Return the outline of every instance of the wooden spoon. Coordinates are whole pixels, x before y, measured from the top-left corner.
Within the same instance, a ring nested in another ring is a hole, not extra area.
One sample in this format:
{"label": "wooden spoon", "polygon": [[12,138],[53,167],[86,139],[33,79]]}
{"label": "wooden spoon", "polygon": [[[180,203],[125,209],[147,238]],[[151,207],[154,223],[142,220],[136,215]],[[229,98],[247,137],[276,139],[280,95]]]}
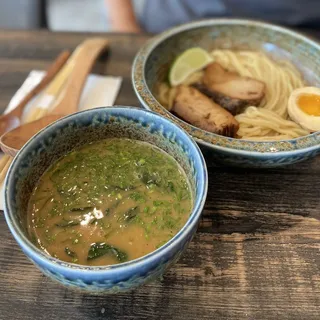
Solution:
{"label": "wooden spoon", "polygon": [[4,134],[0,139],[0,145],[2,150],[6,153],[14,157],[22,146],[35,134],[51,123],[69,114],[77,112],[81,93],[87,77],[95,61],[101,52],[108,48],[108,41],[103,38],[93,38],[83,42],[75,51],[67,63],[73,63],[73,69],[61,96],[54,108],[49,114],[37,120],[22,125],[15,129]]}
{"label": "wooden spoon", "polygon": [[68,59],[70,55],[70,51],[63,51],[57,58],[49,67],[46,72],[46,74],[42,80],[26,95],[14,109],[6,114],[0,116],[0,136],[6,132],[20,125],[21,121],[22,114],[25,107],[31,99],[44,89],[56,75]]}

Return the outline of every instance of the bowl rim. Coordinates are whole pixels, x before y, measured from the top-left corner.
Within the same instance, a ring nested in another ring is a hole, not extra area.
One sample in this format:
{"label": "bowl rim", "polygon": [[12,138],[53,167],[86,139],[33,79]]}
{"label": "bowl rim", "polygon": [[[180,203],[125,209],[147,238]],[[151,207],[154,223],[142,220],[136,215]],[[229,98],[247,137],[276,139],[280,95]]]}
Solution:
{"label": "bowl rim", "polygon": [[[318,50],[320,55],[320,41],[310,36],[276,24],[254,19],[228,18],[212,18],[210,19],[203,19],[179,25],[169,29],[149,39],[143,47],[137,53],[133,62],[131,73],[132,82],[134,90],[140,102],[146,109],[154,111],[169,119],[182,127],[200,144],[219,150],[246,155],[253,155],[261,157],[280,156],[278,155],[297,154],[303,152],[308,152],[316,149],[320,149],[320,130],[298,138],[283,140],[259,141],[243,139],[239,139],[223,136],[203,130],[192,125],[179,118],[162,106],[152,93],[145,79],[145,66],[148,59],[153,50],[164,41],[177,34],[197,28],[219,25],[230,26],[238,25],[252,27],[252,26],[267,30],[271,30],[291,37],[307,43]],[[218,142],[209,141],[210,138]],[[297,147],[300,143],[304,146]],[[258,152],[257,149],[262,148]]]}
{"label": "bowl rim", "polygon": [[[150,263],[164,256],[188,234],[195,226],[200,218],[206,200],[208,188],[208,175],[206,163],[200,149],[191,136],[186,133],[180,126],[154,112],[136,107],[117,105],[110,107],[99,107],[81,111],[62,118],[50,124],[35,135],[23,146],[14,159],[9,168],[5,181],[4,204],[4,213],[6,221],[11,232],[15,239],[23,250],[28,257],[34,256],[44,264],[54,266],[57,270],[75,273],[80,271],[86,274],[105,274],[105,272],[118,273]],[[133,260],[112,265],[102,266],[97,266],[81,265],[60,260],[49,255],[35,246],[22,231],[13,218],[13,210],[10,198],[11,195],[10,190],[14,190],[10,178],[19,167],[20,159],[26,155],[30,149],[41,143],[41,138],[53,131],[58,127],[64,127],[72,120],[86,115],[92,113],[100,114],[108,111],[111,115],[115,113],[120,113],[124,115],[129,112],[132,119],[139,119],[139,116],[147,114],[150,120],[154,117],[159,121],[164,122],[176,129],[184,138],[195,154],[201,169],[202,184],[200,184],[200,197],[195,197],[193,209],[188,219],[180,230],[164,245],[148,254]]]}

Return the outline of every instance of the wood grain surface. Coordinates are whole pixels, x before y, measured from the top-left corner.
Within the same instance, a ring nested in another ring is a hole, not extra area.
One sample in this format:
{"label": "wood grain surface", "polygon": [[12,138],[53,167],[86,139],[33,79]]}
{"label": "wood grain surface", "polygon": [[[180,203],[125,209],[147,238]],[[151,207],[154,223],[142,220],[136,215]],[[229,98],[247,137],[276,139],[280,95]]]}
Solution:
{"label": "wood grain surface", "polygon": [[[230,168],[215,164],[208,153],[204,150],[209,172],[209,192],[202,220],[195,238],[179,262],[169,270],[162,281],[156,281],[133,292],[111,296],[97,296],[75,292],[57,284],[46,277],[32,265],[19,248],[8,229],[3,214],[0,213],[0,319],[28,320],[45,319],[200,319],[320,319],[320,158],[279,169],[257,170]],[[83,34],[36,32],[12,32],[0,32],[0,111],[4,109],[31,69],[44,69],[62,49],[73,49],[91,34]],[[122,76],[124,81],[116,103],[124,105],[139,105],[133,91],[130,79],[131,64],[135,54],[149,37],[142,35],[110,35],[111,49],[107,60],[103,57],[94,68],[95,73]]]}

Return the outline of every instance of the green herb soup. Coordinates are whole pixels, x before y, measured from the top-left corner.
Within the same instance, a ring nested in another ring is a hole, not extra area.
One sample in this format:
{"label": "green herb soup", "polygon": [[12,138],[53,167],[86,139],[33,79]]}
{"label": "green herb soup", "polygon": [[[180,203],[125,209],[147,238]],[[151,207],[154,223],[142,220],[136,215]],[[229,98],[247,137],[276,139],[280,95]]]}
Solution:
{"label": "green herb soup", "polygon": [[29,202],[28,213],[28,229],[31,238],[37,246],[49,254],[64,261],[87,265],[108,265],[128,261],[148,254],[164,244],[182,228],[189,216],[193,206],[190,186],[186,176],[179,164],[170,156],[158,148],[141,141],[114,138],[88,144],[64,156],[44,173],[33,192]]}

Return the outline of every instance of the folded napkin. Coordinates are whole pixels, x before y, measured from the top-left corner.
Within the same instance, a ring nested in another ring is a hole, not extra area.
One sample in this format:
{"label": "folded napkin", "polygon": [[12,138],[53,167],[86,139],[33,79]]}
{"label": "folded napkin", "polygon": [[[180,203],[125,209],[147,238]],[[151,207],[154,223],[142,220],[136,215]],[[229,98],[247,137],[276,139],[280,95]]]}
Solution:
{"label": "folded napkin", "polygon": [[[105,76],[90,74],[87,80],[80,99],[79,110],[83,110],[103,106],[112,106],[114,103],[120,89],[122,78],[119,77]],[[17,105],[29,91],[39,83],[46,73],[42,71],[35,70],[30,72],[28,76],[11,100],[4,113],[6,113],[15,108]],[[0,187],[0,210],[3,210],[4,202],[4,188],[2,184]],[[28,114],[32,110],[35,100],[34,98],[24,109],[24,115]],[[0,160],[3,155],[1,153]]]}

